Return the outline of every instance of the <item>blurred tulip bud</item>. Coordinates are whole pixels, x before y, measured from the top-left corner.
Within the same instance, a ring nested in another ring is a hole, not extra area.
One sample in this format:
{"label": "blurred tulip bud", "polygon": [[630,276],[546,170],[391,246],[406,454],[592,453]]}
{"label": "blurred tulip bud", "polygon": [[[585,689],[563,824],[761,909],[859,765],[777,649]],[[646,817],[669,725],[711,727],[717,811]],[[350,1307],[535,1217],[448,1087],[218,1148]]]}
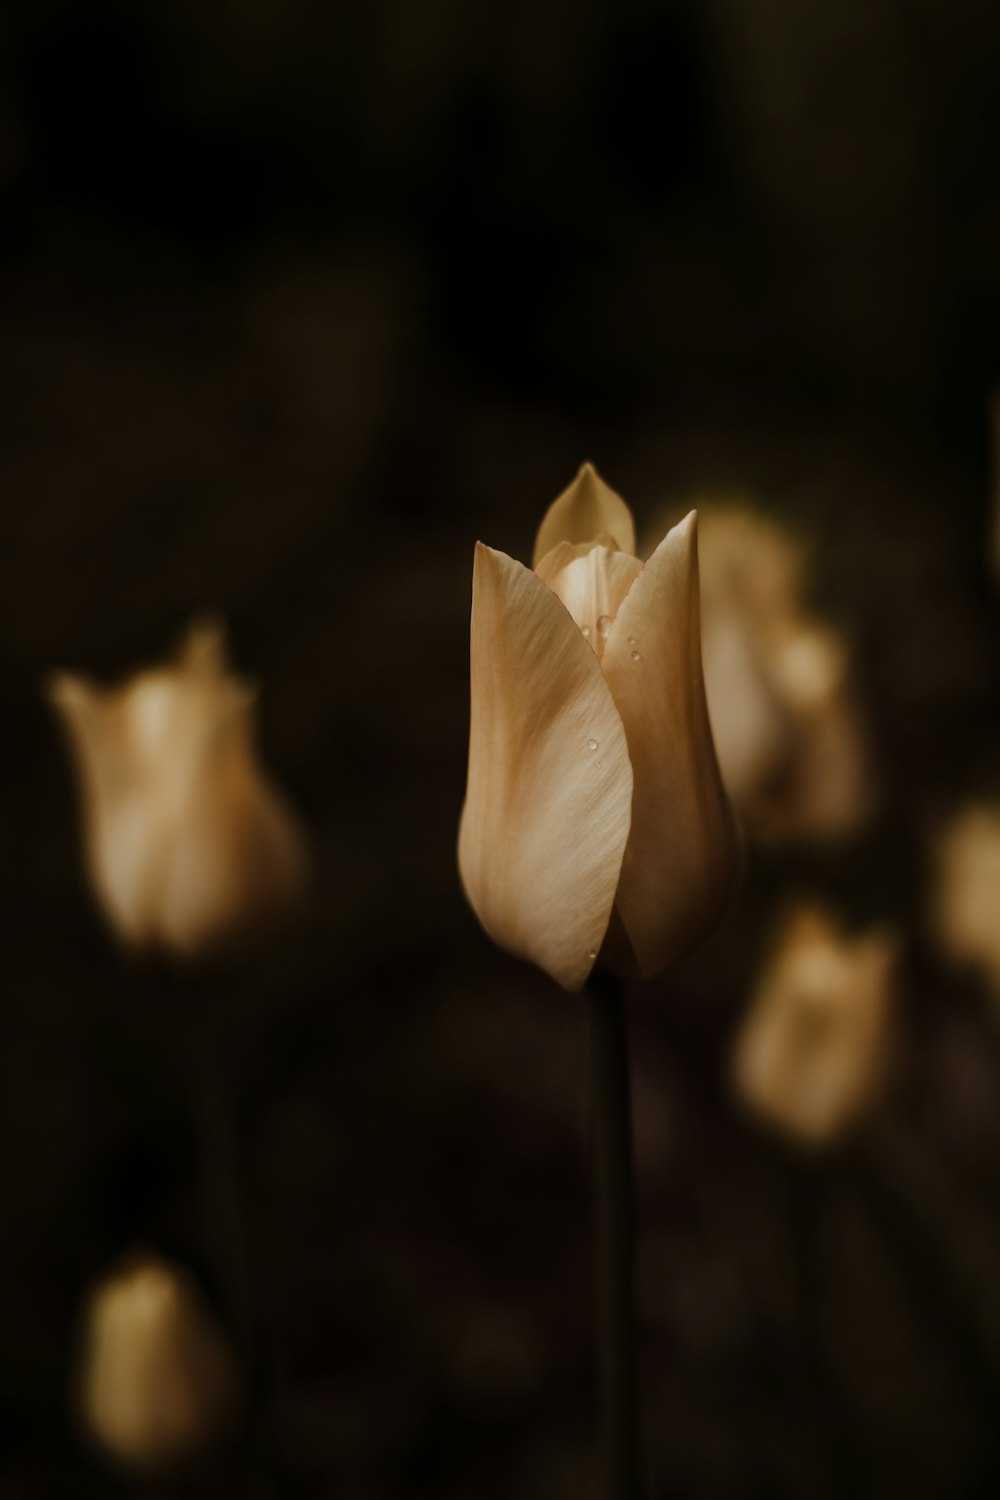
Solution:
{"label": "blurred tulip bud", "polygon": [[126,943],[137,948],[157,948],[190,958],[251,936],[289,911],[302,891],[305,867],[304,843],[289,811],[256,762],[253,738],[253,689],[227,674],[222,630],[214,625],[193,627],[176,661],[142,672],[118,688],[102,689],[78,677],[60,674],[51,681],[49,693],[66,726],[82,792],[86,862],[91,884],[110,922]]}
{"label": "blurred tulip bud", "polygon": [[1000,805],[970,805],[952,821],[941,837],[938,845],[932,921],[941,945],[952,959],[976,969],[986,980],[1000,1000]]}
{"label": "blurred tulip bud", "polygon": [[226,1433],[237,1413],[239,1380],[233,1357],[192,1273],[156,1255],[135,1253],[92,1289],[85,1303],[76,1395],[79,1414],[86,1432],[112,1457],[125,1464],[152,1470],[166,1468],[197,1454]]}
{"label": "blurred tulip bud", "polygon": [[869,759],[854,695],[847,652],[833,632],[816,624],[804,610],[804,556],[776,525],[738,506],[707,511],[702,524],[702,622],[705,680],[711,721],[725,786],[752,833],[763,841],[827,840],[849,835],[860,827],[871,811],[873,800]]}
{"label": "blurred tulip bud", "polygon": [[877,1099],[885,1076],[891,1030],[897,942],[888,931],[878,928],[856,939],[847,938],[826,912],[806,906],[797,908],[783,927],[761,977],[735,1047],[733,1073],[737,1093],[752,1111],[804,1145],[818,1147],[832,1143],[857,1123]]}
{"label": "blurred tulip bud", "polygon": [[634,524],[628,507],[587,464],[543,518],[535,548],[535,571],[480,543],[476,548],[471,629],[471,725],[467,795],[459,839],[459,863],[466,895],[487,932],[502,947],[537,964],[568,990],[579,990],[598,959],[623,976],[647,977],[709,935],[727,904],[739,870],[738,842],[713,749],[701,670],[696,517],[692,514],[665,537],[644,565],[634,555]]}

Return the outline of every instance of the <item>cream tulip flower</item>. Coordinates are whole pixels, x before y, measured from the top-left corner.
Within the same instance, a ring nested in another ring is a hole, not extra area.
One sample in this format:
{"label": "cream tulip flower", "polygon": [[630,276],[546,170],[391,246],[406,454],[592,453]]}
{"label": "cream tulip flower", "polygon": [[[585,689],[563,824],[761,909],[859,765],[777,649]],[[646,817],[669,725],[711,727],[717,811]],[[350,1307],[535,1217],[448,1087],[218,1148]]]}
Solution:
{"label": "cream tulip flower", "polygon": [[696,517],[694,513],[668,533],[644,564],[634,555],[635,533],[631,511],[588,464],[552,504],[538,529],[533,570],[479,542],[475,556],[471,630],[471,725],[467,793],[459,837],[459,866],[466,895],[485,929],[500,946],[539,965],[566,990],[580,990],[598,959],[624,977],[648,977],[708,936],[729,900],[739,865],[738,838],[720,778],[708,718],[701,667]]}
{"label": "cream tulip flower", "polygon": [[214,625],[195,625],[175,662],[142,672],[117,688],[102,689],[79,677],[59,673],[48,690],[67,730],[83,799],[85,853],[90,882],[109,921],[127,946],[162,949],[183,957],[195,957],[248,936],[286,913],[302,890],[305,865],[304,842],[289,810],[256,762],[253,738],[253,690],[227,673],[222,631]]}
{"label": "cream tulip flower", "polygon": [[967,965],[984,977],[996,999],[1000,1002],[1000,805],[985,802],[970,805],[957,814],[937,839],[936,870],[932,901],[932,924],[941,947],[955,963]]}
{"label": "cream tulip flower", "polygon": [[751,834],[765,843],[830,842],[855,834],[869,816],[875,800],[870,757],[856,696],[849,653],[834,631],[811,616],[805,604],[806,553],[774,522],[739,504],[705,509],[702,552],[703,654],[709,713],[725,786]]}
{"label": "cream tulip flower", "polygon": [[80,1420],[87,1433],[117,1462],[152,1470],[165,1468],[196,1454],[230,1425],[237,1407],[238,1377],[234,1357],[191,1272],[159,1256],[137,1251],[93,1287],[85,1302],[75,1395]]}
{"label": "cream tulip flower", "polygon": [[820,1147],[833,1143],[853,1127],[876,1101],[886,1070],[892,1021],[894,972],[899,944],[890,932],[878,928],[854,939],[846,937],[833,917],[823,909],[801,904],[786,919],[762,974],[733,1053],[733,1080],[738,1095],[750,1110],[805,1146]]}

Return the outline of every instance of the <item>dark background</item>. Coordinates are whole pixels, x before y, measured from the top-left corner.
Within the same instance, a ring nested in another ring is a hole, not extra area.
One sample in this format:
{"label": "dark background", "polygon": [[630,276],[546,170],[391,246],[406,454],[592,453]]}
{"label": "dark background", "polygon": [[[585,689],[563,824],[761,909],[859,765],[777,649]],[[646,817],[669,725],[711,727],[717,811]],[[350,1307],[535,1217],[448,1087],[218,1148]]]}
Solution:
{"label": "dark background", "polygon": [[[834,854],[752,855],[744,901],[705,951],[632,996],[646,1442],[658,1497],[995,1496],[1000,1481],[1000,1037],[984,992],[944,970],[922,935],[933,822],[1000,773],[998,612],[985,552],[990,483],[986,402],[1000,371],[1000,9],[970,0],[796,0],[509,4],[101,3],[8,0],[0,16],[0,464],[4,794],[0,844],[5,966],[0,1021],[0,1495],[19,1500],[126,1493],[74,1437],[65,1394],[76,1309],[90,1279],[136,1240],[192,1262],[225,1317],[228,1297],[190,1106],[189,1031],[209,1029],[235,1113],[259,1352],[251,1444],[166,1493],[583,1500],[597,1493],[585,1027],[579,1001],[492,949],[463,904],[453,859],[467,736],[467,610],[474,539],[526,556],[542,509],[587,457],[633,502],[641,527],[704,492],[747,493],[816,543],[815,603],[852,643],[884,790],[880,817],[864,837]],[[63,745],[38,685],[53,666],[112,676],[161,655],[204,607],[225,612],[238,666],[262,678],[262,747],[308,827],[316,867],[310,908],[295,939],[255,960],[195,977],[123,962],[91,906],[79,866],[75,794]],[[780,901],[805,890],[831,898],[854,924],[888,918],[906,938],[898,1064],[883,1114],[855,1146],[811,1167],[733,1113],[723,1083],[726,1049]]]}

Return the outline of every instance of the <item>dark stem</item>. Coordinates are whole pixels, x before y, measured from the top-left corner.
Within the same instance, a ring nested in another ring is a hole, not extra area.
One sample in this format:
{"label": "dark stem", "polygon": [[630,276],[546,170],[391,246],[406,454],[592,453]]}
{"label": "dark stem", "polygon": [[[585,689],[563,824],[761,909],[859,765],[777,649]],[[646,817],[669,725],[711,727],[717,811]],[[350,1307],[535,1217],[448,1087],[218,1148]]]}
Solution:
{"label": "dark stem", "polygon": [[883,1132],[872,1139],[869,1150],[859,1162],[857,1179],[870,1220],[896,1254],[915,1305],[926,1320],[937,1324],[961,1362],[967,1385],[987,1421],[1000,1406],[1000,1341],[993,1297],[983,1295],[981,1275],[951,1248],[948,1235],[940,1224],[941,1212],[928,1207],[929,1201],[943,1202],[945,1223],[950,1212],[958,1219],[943,1187],[931,1177],[922,1184],[912,1164],[908,1164],[906,1147]]}
{"label": "dark stem", "polygon": [[606,972],[595,970],[586,988],[590,1028],[597,1242],[598,1246],[597,1291],[606,1456],[605,1493],[609,1500],[638,1500],[641,1495],[636,1321],[634,1280],[635,1228],[633,1147],[627,1029],[622,984]]}
{"label": "dark stem", "polygon": [[205,1225],[210,1241],[211,1254],[233,1339],[245,1374],[252,1374],[255,1353],[250,1276],[239,1177],[239,1157],[233,1101],[220,1062],[213,1026],[204,1014],[192,1016],[190,1061],[193,1098],[200,1161]]}
{"label": "dark stem", "polygon": [[850,1432],[846,1422],[842,1396],[830,1355],[826,1310],[829,1292],[827,1223],[830,1199],[837,1182],[831,1164],[796,1154],[786,1156],[783,1165],[787,1220],[793,1258],[798,1340],[797,1357],[797,1383],[807,1401],[813,1439],[829,1479],[831,1494],[853,1496],[859,1492]]}

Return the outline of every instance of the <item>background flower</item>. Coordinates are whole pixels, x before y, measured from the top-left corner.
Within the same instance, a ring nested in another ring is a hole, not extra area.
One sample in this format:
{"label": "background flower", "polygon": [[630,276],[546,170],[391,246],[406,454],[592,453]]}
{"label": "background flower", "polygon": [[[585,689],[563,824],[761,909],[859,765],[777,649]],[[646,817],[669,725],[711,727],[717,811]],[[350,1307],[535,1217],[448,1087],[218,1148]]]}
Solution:
{"label": "background flower", "polygon": [[899,943],[885,930],[874,930],[859,937],[847,937],[827,911],[803,905],[787,916],[760,976],[735,1047],[734,1078],[740,1097],[755,1113],[804,1145],[818,1147],[837,1141],[877,1103],[887,1067],[892,1024],[894,972]]}
{"label": "background flower", "polygon": [[83,798],[86,862],[94,890],[121,939],[135,948],[160,948],[188,958],[251,937],[283,916],[301,894],[305,870],[304,844],[290,812],[257,765],[253,740],[253,690],[227,673],[221,631],[213,626],[195,626],[175,663],[142,672],[117,689],[104,690],[64,673],[51,680],[50,695],[68,730]]}
{"label": "background flower", "polygon": [[76,1394],[79,1415],[91,1439],[122,1464],[153,1472],[187,1461],[225,1434],[235,1418],[238,1381],[234,1359],[191,1271],[147,1251],[133,1251],[93,1286],[83,1307]]}
{"label": "background flower", "polygon": [[[455,877],[455,836],[467,764],[469,571],[475,537],[529,561],[539,506],[590,455],[649,519],[700,494],[746,496],[809,548],[807,615],[842,643],[879,784],[877,814],[849,840],[752,843],[740,903],[711,940],[633,997],[637,1131],[657,1146],[642,1173],[640,1284],[649,1463],[660,1490],[728,1500],[858,1489],[870,1500],[996,1493],[995,1307],[1000,1290],[1000,1076],[994,1008],[930,941],[928,827],[993,782],[1000,759],[1000,618],[984,544],[992,508],[987,410],[1000,348],[999,7],[830,0],[471,8],[446,1],[228,6],[10,0],[0,8],[0,301],[0,637],[0,897],[5,920],[0,1062],[0,1368],[4,1494],[116,1497],[120,1488],[73,1442],[64,1408],[70,1321],[86,1286],[130,1242],[155,1242],[197,1268],[214,1264],[196,1188],[197,1160],[167,1019],[180,981],[122,963],[87,901],[70,764],[37,685],[55,662],[123,682],[209,600],[229,620],[240,660],[262,679],[261,758],[304,818],[314,856],[312,896],[295,939],[213,978],[226,1090],[234,1102],[257,1313],[273,1363],[257,1429],[289,1490],[407,1500],[580,1500],[593,1481],[592,1349],[579,1317],[591,1294],[580,1003],[486,942]],[[898,1148],[886,1177],[919,1200],[918,1228],[892,1239],[857,1182],[819,1161],[790,1186],[786,1149],[731,1105],[724,1066],[778,914],[809,890],[857,932],[886,921],[906,936],[897,1076],[878,1124]],[[813,1312],[794,1272],[799,1197],[811,1196],[824,1258]],[[494,1339],[471,1337],[515,1309],[523,1360],[505,1382]],[[251,1459],[236,1456],[211,1493],[252,1493]],[[956,1268],[950,1299],[928,1285],[934,1256]],[[960,1338],[942,1308],[971,1309]]]}

